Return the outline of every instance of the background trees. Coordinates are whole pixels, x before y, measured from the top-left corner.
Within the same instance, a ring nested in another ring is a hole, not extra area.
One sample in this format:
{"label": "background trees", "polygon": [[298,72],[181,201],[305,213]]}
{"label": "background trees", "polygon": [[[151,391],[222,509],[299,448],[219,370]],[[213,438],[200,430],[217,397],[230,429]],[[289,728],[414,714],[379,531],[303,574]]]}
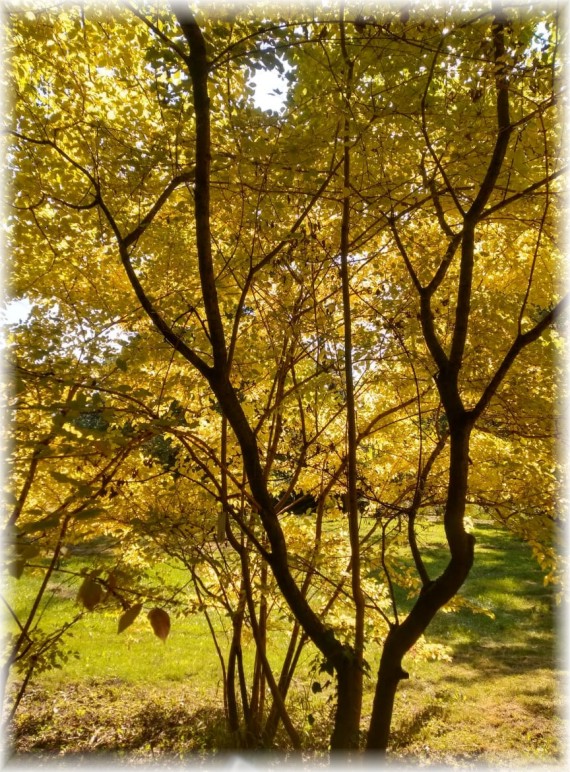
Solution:
{"label": "background trees", "polygon": [[[300,743],[284,704],[298,648],[310,639],[337,680],[336,717],[330,745],[336,749],[357,748],[365,731],[368,749],[385,750],[403,659],[439,610],[454,599],[471,568],[475,543],[466,526],[466,506],[473,504],[530,538],[542,560],[550,561],[556,473],[552,454],[559,294],[560,253],[555,242],[559,165],[556,101],[559,37],[556,12],[542,10],[527,18],[511,7],[426,17],[422,9],[359,14],[319,9],[261,21],[253,11],[218,16],[187,8],[129,6],[14,13],[11,30],[15,105],[10,164],[15,176],[13,291],[35,303],[34,321],[54,350],[37,349],[31,322],[20,331],[20,359],[35,380],[57,377],[84,396],[72,441],[95,446],[101,476],[110,464],[119,476],[111,503],[93,522],[180,557],[207,612],[218,603],[232,616],[233,635],[227,661],[222,651],[228,721],[237,733],[242,718],[249,737],[271,737],[280,718],[295,746]],[[290,85],[280,114],[254,108],[251,82],[257,67],[283,69]],[[418,529],[424,517],[442,517],[449,548],[448,564],[439,576],[431,576]],[[273,672],[266,635],[274,609],[292,614],[291,650],[279,676]],[[378,664],[367,661],[366,641],[384,640],[370,727],[361,725],[363,674]],[[241,627],[248,620],[258,654],[250,690],[240,667]],[[412,553],[416,574],[401,571],[396,551],[404,542]],[[404,613],[395,600],[398,583],[413,593],[414,604]],[[81,487],[64,469],[55,479],[62,485]],[[548,485],[535,486],[537,469],[549,469]],[[70,354],[63,358],[56,342],[64,338]],[[89,489],[80,503],[105,493]],[[18,514],[30,519],[36,501]],[[212,570],[223,590],[211,588]]]}

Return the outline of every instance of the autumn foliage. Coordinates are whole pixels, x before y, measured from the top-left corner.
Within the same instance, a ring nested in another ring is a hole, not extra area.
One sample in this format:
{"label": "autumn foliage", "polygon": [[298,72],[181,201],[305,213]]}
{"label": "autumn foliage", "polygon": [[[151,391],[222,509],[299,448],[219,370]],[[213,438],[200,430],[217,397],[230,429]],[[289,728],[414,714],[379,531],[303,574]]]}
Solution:
{"label": "autumn foliage", "polygon": [[[493,518],[529,542],[549,581],[555,581],[558,477],[555,449],[560,375],[561,254],[558,223],[561,179],[559,82],[561,35],[556,12],[544,7],[528,13],[510,5],[429,12],[418,3],[409,12],[386,6],[358,14],[340,7],[271,12],[127,3],[11,12],[8,34],[13,102],[7,156],[10,177],[11,293],[32,307],[25,321],[10,328],[12,505],[6,526],[7,558],[15,576],[40,563],[46,581],[87,544],[92,565],[78,580],[78,601],[85,611],[114,608],[120,634],[145,613],[152,631],[165,642],[176,613],[205,613],[223,613],[232,621],[228,641],[219,646],[226,719],[237,745],[270,747],[281,723],[294,749],[303,741],[287,710],[287,696],[302,648],[312,644],[336,691],[331,749],[386,751],[394,699],[409,651],[418,652],[433,616],[463,604],[460,589],[478,555],[468,518]],[[45,640],[36,629],[36,606],[18,626],[4,668],[32,672]],[[158,564],[167,555],[185,567],[190,591],[142,588],[135,579],[141,566]],[[263,69],[282,74],[283,107],[274,112],[256,104],[255,77]],[[449,553],[442,572],[433,570],[424,524],[436,521],[443,524]],[[291,640],[283,663],[271,662],[271,628],[287,623]],[[242,643],[245,629],[255,643],[256,661],[251,675],[243,670]],[[374,679],[372,715],[362,718],[364,674]]]}

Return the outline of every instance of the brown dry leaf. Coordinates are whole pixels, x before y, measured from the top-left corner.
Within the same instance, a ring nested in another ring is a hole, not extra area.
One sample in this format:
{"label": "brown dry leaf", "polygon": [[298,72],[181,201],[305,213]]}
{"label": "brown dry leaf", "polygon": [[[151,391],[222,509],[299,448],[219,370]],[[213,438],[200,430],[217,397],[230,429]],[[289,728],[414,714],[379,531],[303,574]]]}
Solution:
{"label": "brown dry leaf", "polygon": [[130,626],[135,620],[138,616],[142,608],[143,603],[139,603],[126,610],[119,619],[118,626],[118,634],[119,634]]}
{"label": "brown dry leaf", "polygon": [[91,577],[86,577],[79,589],[77,596],[77,601],[83,604],[86,609],[90,611],[94,609],[97,604],[102,600],[103,594],[103,590],[100,584]]}
{"label": "brown dry leaf", "polygon": [[167,612],[159,608],[153,608],[148,614],[148,618],[155,634],[164,642],[168,636],[170,629],[170,618]]}

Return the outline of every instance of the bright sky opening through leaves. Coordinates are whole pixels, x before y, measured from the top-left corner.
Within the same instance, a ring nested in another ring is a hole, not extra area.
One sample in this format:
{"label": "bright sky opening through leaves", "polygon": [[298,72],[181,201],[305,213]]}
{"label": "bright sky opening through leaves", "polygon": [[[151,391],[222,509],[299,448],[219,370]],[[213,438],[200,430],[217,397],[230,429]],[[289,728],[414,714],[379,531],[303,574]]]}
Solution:
{"label": "bright sky opening through leaves", "polygon": [[[254,105],[263,110],[272,110],[278,112],[283,108],[286,100],[289,83],[277,69],[258,71],[253,81],[254,85]],[[285,61],[283,64],[285,72],[289,69]]]}

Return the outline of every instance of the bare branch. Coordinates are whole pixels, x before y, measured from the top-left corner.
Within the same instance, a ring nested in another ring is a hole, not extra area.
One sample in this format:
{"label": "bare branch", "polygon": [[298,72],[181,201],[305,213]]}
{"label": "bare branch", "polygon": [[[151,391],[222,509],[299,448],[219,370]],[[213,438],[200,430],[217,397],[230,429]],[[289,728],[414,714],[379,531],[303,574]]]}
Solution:
{"label": "bare branch", "polygon": [[455,190],[446,174],[445,170],[432,145],[427,128],[426,111],[428,94],[434,74],[437,60],[443,46],[445,38],[442,37],[433,57],[424,92],[422,96],[421,105],[421,128],[427,148],[442,178],[447,190],[451,196],[457,209],[462,216],[465,214],[458,198]]}
{"label": "bare branch", "polygon": [[563,167],[563,168],[534,183],[521,191],[484,210],[480,215],[479,220],[486,219],[496,212],[513,203],[527,196],[534,191],[546,186],[555,179],[559,177],[567,172],[567,167]]}

